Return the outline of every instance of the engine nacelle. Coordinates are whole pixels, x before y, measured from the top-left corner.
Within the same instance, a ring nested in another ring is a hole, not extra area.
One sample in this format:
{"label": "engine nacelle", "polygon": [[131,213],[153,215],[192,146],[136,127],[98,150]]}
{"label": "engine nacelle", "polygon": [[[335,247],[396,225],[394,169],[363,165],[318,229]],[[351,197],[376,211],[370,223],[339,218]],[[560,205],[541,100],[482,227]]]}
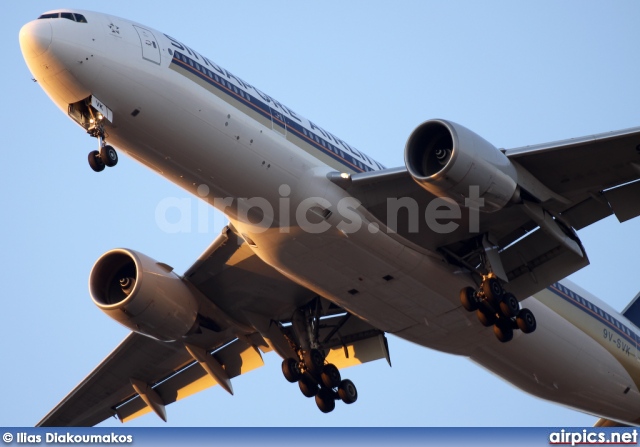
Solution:
{"label": "engine nacelle", "polygon": [[492,212],[503,208],[517,193],[517,176],[516,169],[502,152],[478,135],[461,125],[446,120],[429,120],[417,127],[409,137],[405,150],[405,162],[409,173],[420,186],[438,197],[449,197],[465,207],[465,199],[470,196],[471,187],[478,187],[479,197],[485,200],[481,211]]}
{"label": "engine nacelle", "polygon": [[104,254],[96,261],[90,274],[89,283],[90,294],[95,304],[109,316],[133,331],[164,341],[174,341],[185,335],[194,327],[198,313],[198,299],[192,290],[168,267],[143,254],[127,249],[115,249]]}

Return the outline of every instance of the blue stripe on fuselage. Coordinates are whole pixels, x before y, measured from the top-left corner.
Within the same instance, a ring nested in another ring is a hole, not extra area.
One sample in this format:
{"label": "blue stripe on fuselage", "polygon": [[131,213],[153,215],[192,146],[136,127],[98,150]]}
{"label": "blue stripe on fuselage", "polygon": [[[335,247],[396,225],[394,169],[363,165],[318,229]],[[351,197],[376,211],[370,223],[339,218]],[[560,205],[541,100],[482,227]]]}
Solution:
{"label": "blue stripe on fuselage", "polygon": [[[339,147],[282,113],[272,108],[263,100],[228,81],[225,76],[219,75],[195,60],[175,50],[172,63],[177,65],[195,75],[220,91],[271,121],[285,131],[292,133],[315,148],[351,170],[358,172],[372,171],[377,170],[348,152],[348,150]],[[384,167],[374,161],[370,164],[376,164],[380,169]],[[367,156],[358,152],[362,158],[369,160]],[[350,148],[355,153],[356,149]]]}
{"label": "blue stripe on fuselage", "polygon": [[635,348],[637,341],[637,336],[635,332],[630,329],[607,312],[597,306],[586,299],[559,283],[554,283],[547,289],[560,298],[573,305],[602,323],[611,330],[632,343]]}

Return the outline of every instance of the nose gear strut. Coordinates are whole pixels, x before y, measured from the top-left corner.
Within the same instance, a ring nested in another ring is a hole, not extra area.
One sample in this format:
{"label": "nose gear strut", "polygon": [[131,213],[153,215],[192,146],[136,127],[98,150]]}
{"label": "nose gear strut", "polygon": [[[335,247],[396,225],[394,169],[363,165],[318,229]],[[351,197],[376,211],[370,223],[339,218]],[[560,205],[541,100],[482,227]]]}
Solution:
{"label": "nose gear strut", "polygon": [[99,149],[90,152],[88,159],[90,167],[96,172],[104,170],[105,166],[112,167],[116,165],[118,161],[118,156],[116,150],[111,146],[105,143],[107,135],[104,129],[104,123],[103,125],[104,116],[100,114],[94,116],[93,111],[89,108],[92,117],[90,121],[91,124],[87,130],[88,134],[99,139]]}

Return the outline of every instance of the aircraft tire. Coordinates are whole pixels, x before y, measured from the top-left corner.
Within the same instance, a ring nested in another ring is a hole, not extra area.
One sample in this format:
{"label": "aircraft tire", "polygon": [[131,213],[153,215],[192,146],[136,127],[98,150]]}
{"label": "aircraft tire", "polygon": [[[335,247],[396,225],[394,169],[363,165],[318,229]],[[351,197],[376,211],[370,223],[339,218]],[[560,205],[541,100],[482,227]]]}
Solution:
{"label": "aircraft tire", "polygon": [[318,385],[308,378],[303,375],[298,382],[300,390],[304,396],[309,398],[313,397],[317,395],[319,391]]}
{"label": "aircraft tire", "polygon": [[504,291],[499,281],[495,278],[488,278],[482,285],[483,293],[487,300],[493,303],[499,303],[503,295]]}
{"label": "aircraft tire", "polygon": [[535,317],[529,309],[524,308],[519,311],[516,320],[518,327],[523,333],[527,334],[532,332],[536,330],[537,325]]}
{"label": "aircraft tire", "polygon": [[472,312],[477,310],[479,306],[475,291],[472,287],[465,287],[460,292],[460,300],[463,306],[467,311]]}
{"label": "aircraft tire", "polygon": [[495,315],[489,313],[484,310],[485,309],[479,308],[476,312],[477,317],[481,324],[486,327],[492,326],[496,322],[496,318]]}
{"label": "aircraft tire", "polygon": [[327,388],[335,388],[339,386],[341,382],[341,377],[340,373],[338,369],[334,364],[328,364],[323,366],[321,377],[322,384]]}
{"label": "aircraft tire", "polygon": [[516,317],[520,309],[519,304],[516,298],[513,294],[509,293],[505,293],[501,302],[499,306],[502,313],[505,317],[509,318]]}
{"label": "aircraft tire", "polygon": [[303,353],[303,358],[307,371],[317,378],[321,376],[324,364],[324,355],[320,350],[316,349],[311,349]]}
{"label": "aircraft tire", "polygon": [[500,342],[505,343],[510,341],[513,337],[513,330],[510,325],[498,322],[494,325],[493,329],[494,333]]}
{"label": "aircraft tire", "polygon": [[108,167],[112,167],[116,165],[118,161],[118,156],[116,151],[111,145],[106,145],[101,148],[100,153],[100,157],[104,164]]}
{"label": "aircraft tire", "polygon": [[338,394],[341,400],[346,404],[351,404],[357,401],[358,395],[357,390],[355,386],[352,381],[346,379],[341,381],[340,385],[338,387]]}
{"label": "aircraft tire", "polygon": [[97,150],[91,151],[88,156],[88,160],[89,164],[93,171],[97,172],[101,172],[105,169],[105,165],[102,160],[100,156],[100,153]]}
{"label": "aircraft tire", "polygon": [[320,410],[324,413],[329,413],[335,409],[335,400],[333,394],[329,389],[325,388],[321,388],[319,392],[316,394],[315,398],[316,404]]}
{"label": "aircraft tire", "polygon": [[301,374],[300,370],[298,366],[298,361],[293,358],[288,358],[282,361],[282,372],[288,382],[294,383],[301,379]]}

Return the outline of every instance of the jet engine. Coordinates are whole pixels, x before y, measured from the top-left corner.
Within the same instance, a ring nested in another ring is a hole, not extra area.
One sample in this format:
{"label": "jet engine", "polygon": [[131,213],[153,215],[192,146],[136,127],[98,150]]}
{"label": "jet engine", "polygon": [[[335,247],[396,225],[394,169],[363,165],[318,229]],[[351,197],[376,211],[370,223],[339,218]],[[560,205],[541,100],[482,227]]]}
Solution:
{"label": "jet engine", "polygon": [[89,277],[89,287],[92,300],[105,313],[131,330],[162,341],[174,341],[187,334],[194,327],[198,314],[198,299],[196,295],[181,278],[172,272],[172,268],[136,251],[125,249],[114,249],[101,256],[94,265]]}
{"label": "jet engine", "polygon": [[516,169],[502,152],[478,135],[461,125],[446,120],[429,120],[417,127],[408,138],[405,150],[405,162],[409,173],[420,186],[438,197],[449,197],[464,206],[473,206],[464,200],[470,197],[484,199],[480,211],[492,212],[501,209],[511,200],[517,198],[517,176]]}

